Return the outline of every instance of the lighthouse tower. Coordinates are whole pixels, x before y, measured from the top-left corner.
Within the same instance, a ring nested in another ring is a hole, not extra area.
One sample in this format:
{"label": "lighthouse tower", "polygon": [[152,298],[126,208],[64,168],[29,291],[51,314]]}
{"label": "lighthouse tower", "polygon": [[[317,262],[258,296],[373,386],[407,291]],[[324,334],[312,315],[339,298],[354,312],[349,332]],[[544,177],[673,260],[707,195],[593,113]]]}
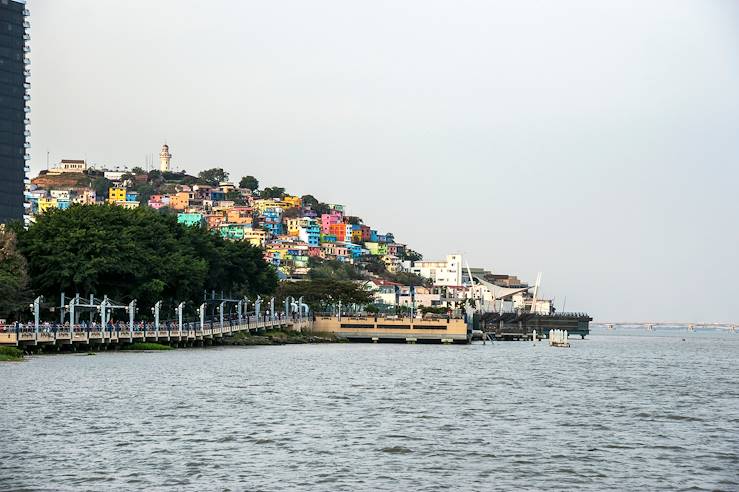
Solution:
{"label": "lighthouse tower", "polygon": [[170,163],[172,155],[170,154],[168,145],[165,143],[162,148],[160,155],[160,171],[165,172],[170,171]]}

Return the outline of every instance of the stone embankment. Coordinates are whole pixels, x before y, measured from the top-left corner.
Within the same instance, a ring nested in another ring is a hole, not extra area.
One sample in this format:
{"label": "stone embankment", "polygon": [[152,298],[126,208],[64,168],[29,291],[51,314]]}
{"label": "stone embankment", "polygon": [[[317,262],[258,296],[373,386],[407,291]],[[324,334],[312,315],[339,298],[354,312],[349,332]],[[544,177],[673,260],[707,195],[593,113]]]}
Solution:
{"label": "stone embankment", "polygon": [[331,333],[320,333],[318,332],[306,333],[294,331],[272,331],[258,334],[251,334],[244,332],[239,332],[230,337],[224,337],[221,343],[223,345],[243,346],[270,345],[304,344],[338,343],[347,342],[345,338],[337,336]]}

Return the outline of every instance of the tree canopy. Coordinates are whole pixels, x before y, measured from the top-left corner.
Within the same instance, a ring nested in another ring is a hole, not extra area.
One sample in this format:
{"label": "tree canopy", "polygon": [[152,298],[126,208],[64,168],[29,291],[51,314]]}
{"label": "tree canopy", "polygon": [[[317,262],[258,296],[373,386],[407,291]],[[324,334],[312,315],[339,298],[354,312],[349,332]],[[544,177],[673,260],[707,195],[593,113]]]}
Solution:
{"label": "tree canopy", "polygon": [[198,175],[198,180],[203,183],[213,186],[217,186],[221,182],[227,181],[229,177],[229,173],[225,172],[222,168],[212,168],[201,171]]}
{"label": "tree canopy", "polygon": [[282,198],[285,194],[285,188],[276,186],[274,187],[267,187],[262,190],[260,194],[261,198]]}
{"label": "tree canopy", "polygon": [[16,247],[16,233],[0,224],[0,318],[7,319],[17,319],[19,313],[25,309],[33,297],[29,289],[29,279],[26,260],[18,251]]}
{"label": "tree canopy", "polygon": [[75,205],[66,210],[53,210],[43,215],[26,231],[20,232],[18,240],[19,251],[27,258],[32,288],[39,294],[56,298],[60,292],[105,295],[120,301],[138,300],[140,305],[150,306],[159,299],[175,302],[190,301],[197,303],[204,291],[213,289],[239,295],[267,294],[276,290],[277,278],[273,268],[264,261],[261,250],[246,243],[226,241],[202,228],[179,225],[175,216],[143,207],[131,210],[113,206],[85,206]]}
{"label": "tree canopy", "polygon": [[259,181],[252,175],[242,177],[239,183],[239,187],[251,190],[252,192],[258,189],[259,185]]}
{"label": "tree canopy", "polygon": [[296,281],[290,281],[280,282],[277,294],[277,299],[284,299],[287,295],[297,299],[302,296],[304,301],[312,310],[317,312],[328,311],[330,305],[337,304],[340,300],[343,305],[356,304],[364,306],[373,302],[373,294],[363,283],[343,280],[319,279],[320,280]]}

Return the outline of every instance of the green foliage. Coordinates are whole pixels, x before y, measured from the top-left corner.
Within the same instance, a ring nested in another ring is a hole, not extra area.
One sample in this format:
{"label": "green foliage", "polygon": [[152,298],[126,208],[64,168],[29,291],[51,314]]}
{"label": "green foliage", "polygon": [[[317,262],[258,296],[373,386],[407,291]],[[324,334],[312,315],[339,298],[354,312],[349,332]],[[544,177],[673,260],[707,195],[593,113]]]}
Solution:
{"label": "green foliage", "polygon": [[331,210],[330,206],[328,204],[321,202],[318,203],[318,204],[312,207],[311,207],[319,216],[323,214],[328,214]]}
{"label": "green foliage", "polygon": [[414,273],[406,272],[391,273],[387,272],[389,273],[383,277],[387,280],[398,283],[408,286],[431,286],[432,284],[431,280]]}
{"label": "green foliage", "polygon": [[97,177],[92,180],[90,185],[94,190],[98,199],[107,199],[108,195],[109,188],[113,186],[113,182],[108,179],[104,177]]}
{"label": "green foliage", "polygon": [[259,185],[259,181],[252,175],[242,177],[239,183],[239,187],[251,190],[252,192],[258,189]]}
{"label": "green foliage", "polygon": [[146,175],[147,173],[144,169],[138,166],[137,166],[133,168],[131,172],[136,175]]}
{"label": "green foliage", "polygon": [[260,197],[265,198],[282,198],[285,194],[285,188],[281,187],[275,187],[268,187],[263,189],[260,194]]}
{"label": "green foliage", "polygon": [[319,202],[313,195],[304,195],[300,198],[304,206],[313,210],[315,210],[315,207],[318,206]]}
{"label": "green foliage", "polygon": [[204,290],[216,289],[239,295],[251,295],[274,292],[277,280],[273,269],[263,260],[261,250],[243,242],[228,242],[203,229],[186,227],[178,223],[175,215],[142,207],[131,210],[107,206],[73,206],[67,210],[54,210],[38,218],[37,222],[19,236],[19,249],[28,259],[32,288],[49,298],[56,298],[60,292],[106,295],[122,303],[137,298],[140,306],[150,306],[160,298],[169,302],[190,301],[193,306],[201,297]]}
{"label": "green foliage", "polygon": [[23,351],[16,347],[6,346],[0,346],[0,361],[15,361],[23,359]]}
{"label": "green foliage", "polygon": [[29,287],[29,278],[26,260],[17,249],[15,232],[4,226],[0,225],[0,318],[7,319],[18,319],[19,314],[26,309],[33,298]]}
{"label": "green foliage", "polygon": [[172,346],[157,343],[149,342],[136,342],[121,347],[122,350],[143,350],[160,351],[173,350]]}
{"label": "green foliage", "polygon": [[437,314],[441,315],[448,314],[450,310],[446,307],[440,306],[436,307],[430,306],[425,306],[421,305],[418,309],[423,314]]}
{"label": "green foliage", "polygon": [[154,183],[158,182],[162,182],[164,178],[160,170],[150,170],[148,174],[148,182]]}
{"label": "green foliage", "polygon": [[148,183],[141,183],[134,186],[133,189],[134,191],[138,192],[138,200],[140,204],[146,205],[151,196],[157,193],[155,187]]}
{"label": "green foliage", "polygon": [[198,176],[199,181],[212,186],[217,186],[221,182],[227,181],[229,177],[229,173],[225,172],[222,168],[212,168],[201,171]]}
{"label": "green foliage", "polygon": [[313,280],[359,280],[365,278],[362,274],[354,265],[336,260],[325,260],[314,257],[309,258],[309,265],[311,268],[308,274],[309,278]]}
{"label": "green foliage", "polygon": [[302,217],[302,208],[298,207],[293,207],[286,209],[283,213],[283,218],[297,218]]}
{"label": "green foliage", "polygon": [[406,261],[421,261],[424,259],[422,254],[411,249],[406,249],[400,254],[400,259]]}
{"label": "green foliage", "polygon": [[237,205],[245,205],[246,201],[242,195],[238,190],[234,190],[229,192],[225,195],[226,200],[232,201]]}
{"label": "green foliage", "polygon": [[354,216],[347,216],[346,219],[347,222],[352,225],[360,225],[364,222],[363,221],[360,217]]}
{"label": "green foliage", "polygon": [[373,299],[373,293],[361,283],[343,280],[321,279],[320,280],[292,281],[280,282],[277,292],[277,298],[284,299],[287,295],[297,299],[302,296],[305,303],[315,311],[327,311],[330,305],[335,304],[341,301],[343,305],[355,304],[362,305],[370,304]]}

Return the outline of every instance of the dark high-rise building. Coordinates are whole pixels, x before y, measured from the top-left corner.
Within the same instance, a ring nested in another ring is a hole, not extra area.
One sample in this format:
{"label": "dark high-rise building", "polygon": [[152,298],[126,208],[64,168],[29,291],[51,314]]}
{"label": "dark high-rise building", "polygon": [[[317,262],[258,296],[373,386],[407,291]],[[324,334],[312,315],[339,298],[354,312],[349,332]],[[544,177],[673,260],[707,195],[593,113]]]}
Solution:
{"label": "dark high-rise building", "polygon": [[27,54],[31,49],[26,45],[29,38],[27,31],[29,26],[26,20],[28,13],[24,1],[8,0],[0,0],[0,223],[24,219],[26,174],[27,170],[26,161],[28,114],[30,110],[27,103],[30,99],[27,78],[29,74]]}

